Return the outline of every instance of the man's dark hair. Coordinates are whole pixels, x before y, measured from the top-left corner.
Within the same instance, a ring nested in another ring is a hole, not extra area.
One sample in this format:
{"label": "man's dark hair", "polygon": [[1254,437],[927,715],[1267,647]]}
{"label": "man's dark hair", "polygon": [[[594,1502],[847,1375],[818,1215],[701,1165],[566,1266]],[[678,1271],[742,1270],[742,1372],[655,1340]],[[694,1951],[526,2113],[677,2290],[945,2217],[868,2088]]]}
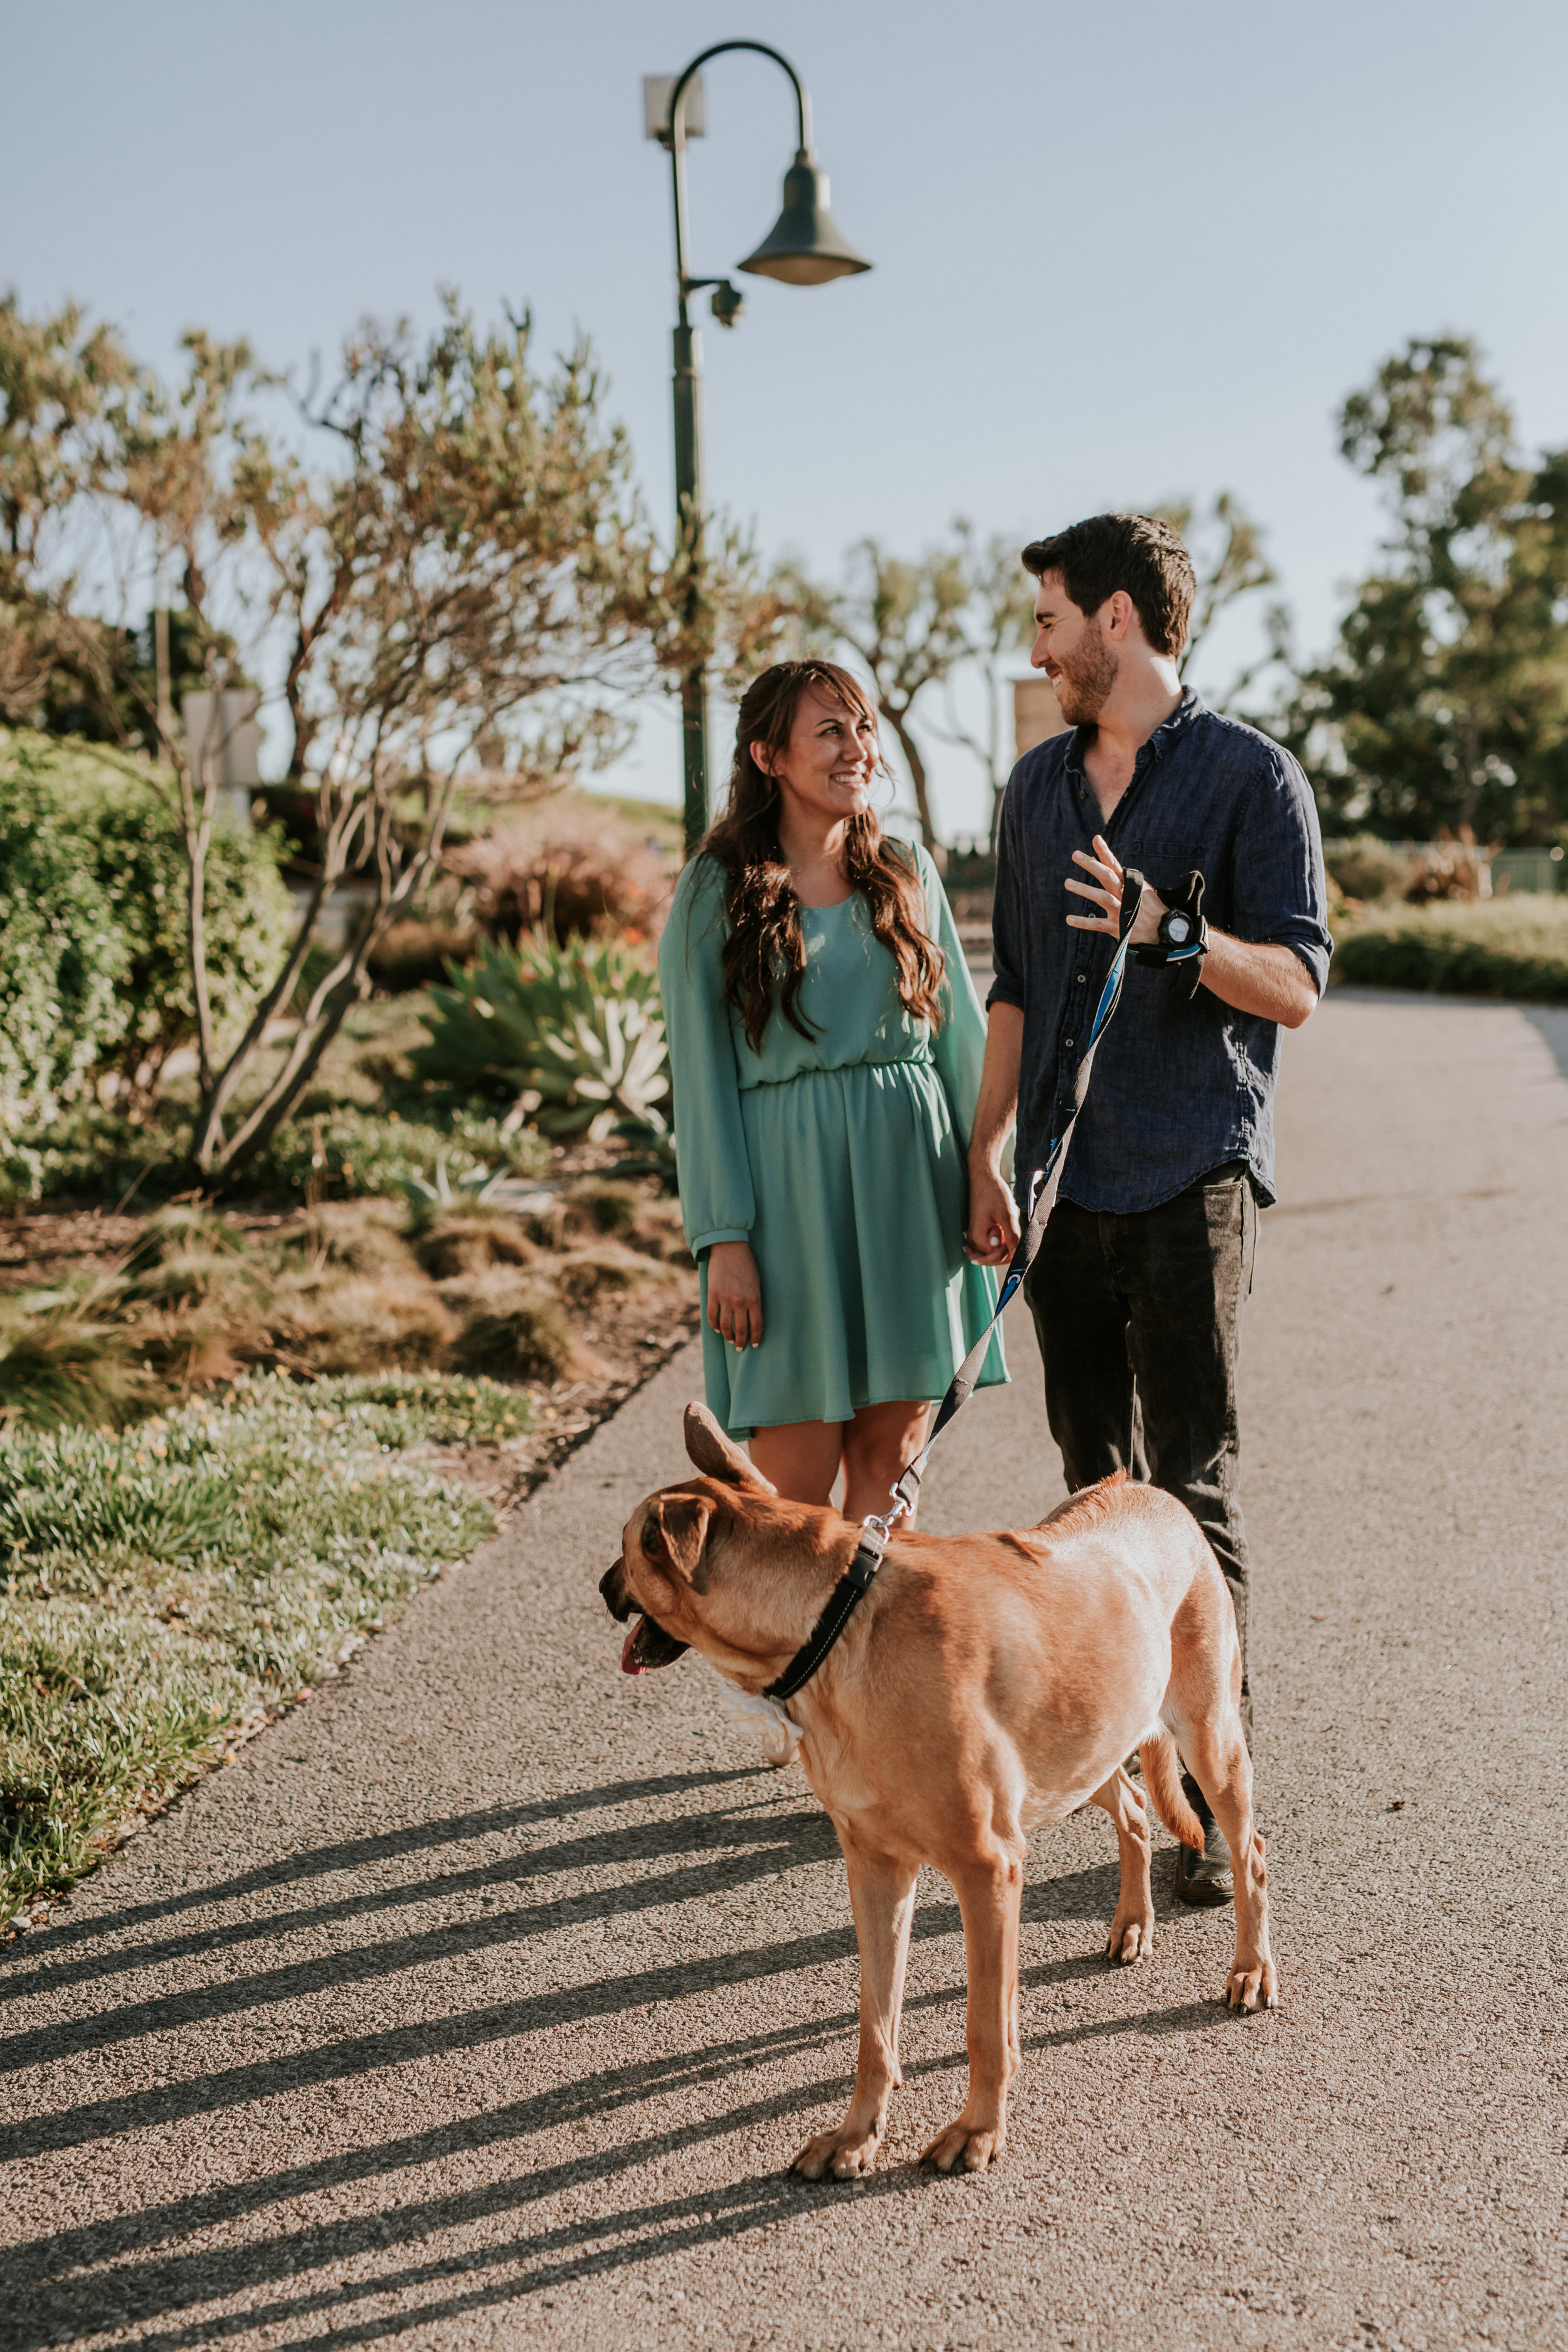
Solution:
{"label": "man's dark hair", "polygon": [[1021,560],[1026,569],[1038,579],[1048,573],[1059,575],[1068,599],[1088,615],[1096,613],[1118,589],[1129,594],[1151,646],[1159,653],[1179,657],[1184,646],[1196,583],[1190,556],[1178,532],[1168,522],[1147,515],[1110,513],[1093,517],[1024,548]]}

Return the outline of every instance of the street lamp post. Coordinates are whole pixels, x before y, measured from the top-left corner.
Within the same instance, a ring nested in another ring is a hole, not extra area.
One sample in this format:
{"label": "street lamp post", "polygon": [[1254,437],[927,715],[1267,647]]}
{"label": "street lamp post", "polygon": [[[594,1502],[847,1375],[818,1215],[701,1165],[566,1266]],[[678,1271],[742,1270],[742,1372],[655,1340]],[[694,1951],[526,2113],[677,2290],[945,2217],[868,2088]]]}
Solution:
{"label": "street lamp post", "polygon": [[[700,335],[689,320],[689,297],[711,288],[710,312],[721,326],[731,327],[742,313],[742,298],[728,278],[696,278],[689,274],[686,172],[686,110],[692,82],[705,62],[731,50],[750,50],[770,58],[787,74],[796,99],[798,138],[795,161],[784,174],[783,207],[772,231],[738,269],[792,284],[815,285],[871,267],[840,235],[828,211],[828,183],[812,150],[810,98],[795,69],[780,52],[758,41],[732,40],[713,45],[692,60],[672,85],[665,137],[671,152],[674,198],[678,320],[674,333],[674,412],[678,552],[687,564],[685,617],[695,645],[700,614],[704,516],[701,439],[701,354]],[[705,667],[699,656],[681,675],[685,840],[689,855],[706,831],[709,811]]]}

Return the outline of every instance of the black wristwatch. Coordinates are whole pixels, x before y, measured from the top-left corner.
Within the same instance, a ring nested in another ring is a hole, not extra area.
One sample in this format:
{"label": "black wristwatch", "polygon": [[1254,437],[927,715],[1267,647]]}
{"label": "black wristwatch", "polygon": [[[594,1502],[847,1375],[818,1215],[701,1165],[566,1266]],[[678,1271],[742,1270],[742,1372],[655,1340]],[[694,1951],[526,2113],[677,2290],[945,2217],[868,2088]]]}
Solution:
{"label": "black wristwatch", "polygon": [[1205,883],[1201,872],[1194,870],[1170,885],[1155,887],[1166,908],[1158,922],[1156,941],[1134,950],[1136,960],[1143,965],[1175,969],[1185,975],[1183,984],[1190,995],[1199,985],[1199,968],[1208,948],[1208,929],[1201,909]]}
{"label": "black wristwatch", "polygon": [[1165,961],[1185,961],[1203,956],[1207,950],[1207,926],[1201,915],[1194,915],[1180,908],[1168,908],[1160,919],[1157,929],[1158,944],[1165,952]]}

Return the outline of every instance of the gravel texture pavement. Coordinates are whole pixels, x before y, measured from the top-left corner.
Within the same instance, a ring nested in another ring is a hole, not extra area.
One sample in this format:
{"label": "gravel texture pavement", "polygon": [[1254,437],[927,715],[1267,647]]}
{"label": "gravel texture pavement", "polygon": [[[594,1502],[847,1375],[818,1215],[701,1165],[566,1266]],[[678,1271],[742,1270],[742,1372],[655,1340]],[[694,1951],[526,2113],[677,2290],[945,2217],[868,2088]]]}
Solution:
{"label": "gravel texture pavement", "polygon": [[[690,1347],[590,1441],[479,1557],[417,1601],[347,1674],[160,1820],[0,1962],[0,2341],[6,2345],[266,2346],[1328,2347],[1568,2346],[1564,2253],[1564,1433],[1568,1428],[1568,1013],[1338,993],[1285,1051],[1279,1209],[1268,1215],[1245,1340],[1245,1490],[1256,1555],[1260,1819],[1268,1837],[1282,2009],[1243,2021],[1221,2008],[1229,1916],[1181,1912],[1156,1858],[1157,1948],[1130,1972],[1097,1958],[1117,1885],[1113,1833],[1095,1812],[1037,1839],[1024,1912],[1024,2053],[1005,2159],[982,2179],[929,2179],[913,2158],[963,2098],[962,1945],[949,1890],[923,1884],[906,2011],[905,2078],[879,2173],[865,2185],[804,2187],[784,2171],[797,2144],[841,2108],[853,2066],[856,1958],[835,1841],[797,1771],[768,1772],[720,1714],[700,1661],[628,1682],[595,1587],[636,1499],[682,1469],[679,1410],[700,1378]],[[1033,1522],[1061,1492],[1026,1326],[1012,1328],[1016,1386],[974,1401],[933,1476],[926,1524],[947,1531]]]}

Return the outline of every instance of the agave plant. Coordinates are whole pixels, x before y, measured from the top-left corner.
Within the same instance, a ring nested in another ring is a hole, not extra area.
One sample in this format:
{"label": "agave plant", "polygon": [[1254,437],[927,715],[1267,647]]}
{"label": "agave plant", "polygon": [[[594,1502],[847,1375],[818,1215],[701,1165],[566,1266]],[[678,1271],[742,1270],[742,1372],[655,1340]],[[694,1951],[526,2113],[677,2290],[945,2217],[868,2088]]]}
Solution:
{"label": "agave plant", "polygon": [[506,1164],[492,1171],[482,1164],[460,1173],[454,1186],[448,1174],[445,1154],[437,1152],[433,1180],[416,1175],[398,1179],[403,1193],[416,1212],[429,1212],[469,1205],[489,1205],[503,1183],[510,1180],[511,1171]]}
{"label": "agave plant", "polygon": [[604,1139],[621,1119],[653,1122],[658,1099],[667,1090],[667,1046],[655,972],[617,943],[574,940],[563,948],[539,931],[510,946],[488,941],[468,969],[450,971],[451,986],[431,991],[437,1012],[429,1043],[414,1055],[415,1069],[427,1079],[509,1089],[519,1111],[552,1135]]}

